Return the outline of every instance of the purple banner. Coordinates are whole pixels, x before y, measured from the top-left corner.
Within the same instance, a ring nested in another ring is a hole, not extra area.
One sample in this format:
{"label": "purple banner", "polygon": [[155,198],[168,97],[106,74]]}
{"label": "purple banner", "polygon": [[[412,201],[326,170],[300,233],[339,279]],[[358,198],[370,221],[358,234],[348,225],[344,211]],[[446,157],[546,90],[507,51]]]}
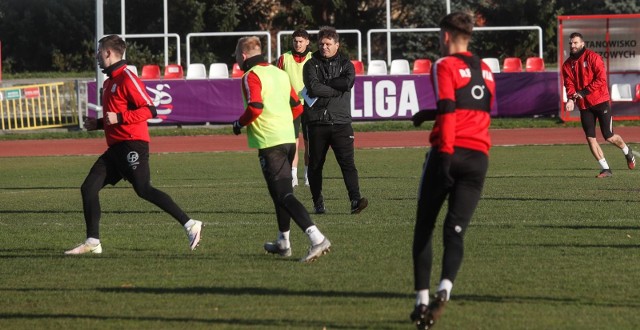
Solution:
{"label": "purple banner", "polygon": [[[158,118],[148,121],[152,123],[229,123],[238,118],[243,112],[240,79],[222,79],[188,80],[179,79],[175,80],[144,80],[148,94],[153,98],[159,114]],[[392,76],[357,76],[352,92],[352,118],[358,120],[407,119],[420,109],[434,109],[436,105],[434,93],[429,75],[396,75]],[[518,117],[540,115],[553,115],[558,113],[559,100],[558,89],[558,74],[555,72],[523,73],[495,73],[496,85],[496,106],[492,111],[492,116],[507,117]],[[89,82],[88,87],[88,102],[95,105],[95,82]]]}

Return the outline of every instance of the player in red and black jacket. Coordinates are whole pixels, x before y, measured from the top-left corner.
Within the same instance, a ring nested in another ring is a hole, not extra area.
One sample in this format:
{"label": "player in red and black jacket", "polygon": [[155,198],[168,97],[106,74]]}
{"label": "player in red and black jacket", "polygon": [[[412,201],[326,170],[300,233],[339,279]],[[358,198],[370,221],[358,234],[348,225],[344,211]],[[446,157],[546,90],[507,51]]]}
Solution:
{"label": "player in red and black jacket", "polygon": [[[413,247],[414,280],[417,300],[411,318],[419,329],[427,329],[437,320],[450,296],[452,288],[463,258],[463,238],[480,198],[488,166],[488,154],[491,144],[488,130],[490,123],[490,111],[495,93],[495,83],[490,68],[467,50],[474,24],[472,16],[457,11],[444,17],[440,23],[440,46],[443,57],[435,63],[431,74],[437,102],[434,126],[430,136],[431,148],[427,155],[420,184]],[[436,221],[442,205],[448,197],[448,208],[443,227],[443,237],[444,251],[440,283],[435,299],[429,304],[429,288],[432,266],[432,240]],[[421,116],[435,111],[422,111],[414,119],[414,123],[419,124]]]}
{"label": "player in red and black jacket", "polygon": [[622,150],[629,169],[635,169],[635,158],[630,148],[625,143],[620,135],[613,133],[612,117],[605,65],[600,55],[586,48],[583,36],[579,33],[575,32],[570,35],[570,57],[562,64],[562,76],[568,99],[565,107],[567,111],[573,111],[577,106],[580,110],[581,124],[586,136],[591,153],[599,163],[602,171],[595,177],[600,178],[612,177],[612,173],[596,138],[595,124],[598,120],[601,132],[606,141],[616,146]]}
{"label": "player in red and black jacket", "polygon": [[99,191],[108,184],[114,185],[122,179],[130,182],[138,196],[154,204],[175,218],[184,228],[189,239],[189,246],[191,250],[195,249],[200,239],[202,222],[191,218],[165,193],[151,186],[149,163],[149,143],[150,139],[147,124],[147,120],[156,116],[156,109],[152,100],[146,92],[144,85],[137,76],[127,69],[123,56],[126,49],[126,43],[118,35],[111,35],[100,39],[96,57],[100,66],[108,77],[103,86],[103,117],[99,119],[86,119],[85,124],[86,130],[104,129],[108,148],[95,162],[81,187],[84,214],[87,230],[86,241],[73,249],[66,251],[65,254],[102,253],[99,231],[99,225],[101,210],[99,199]]}

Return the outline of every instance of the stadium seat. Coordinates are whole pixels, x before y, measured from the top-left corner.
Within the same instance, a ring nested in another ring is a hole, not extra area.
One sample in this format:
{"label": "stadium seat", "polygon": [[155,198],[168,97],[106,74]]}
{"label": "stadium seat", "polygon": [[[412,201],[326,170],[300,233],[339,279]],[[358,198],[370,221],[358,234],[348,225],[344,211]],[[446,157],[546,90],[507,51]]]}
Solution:
{"label": "stadium seat", "polygon": [[164,79],[183,79],[184,77],[183,69],[181,65],[179,64],[169,64],[165,67],[164,72]]}
{"label": "stadium seat", "polygon": [[611,100],[614,101],[630,102],[634,100],[633,99],[631,92],[631,85],[629,84],[612,84],[611,89]]}
{"label": "stadium seat", "polygon": [[244,71],[241,69],[237,63],[234,63],[232,70],[232,78],[239,78],[243,76],[244,75]]}
{"label": "stadium seat", "polygon": [[229,78],[229,71],[228,67],[226,63],[213,63],[210,65],[209,72],[209,76],[207,76],[211,79],[220,79]]}
{"label": "stadium seat", "polygon": [[492,73],[499,73],[501,72],[500,68],[500,64],[498,59],[496,58],[483,58],[482,61],[486,64],[488,65],[491,70]]}
{"label": "stadium seat", "polygon": [[405,59],[395,59],[391,61],[390,72],[390,74],[395,75],[406,75],[411,73],[409,61]]}
{"label": "stadium seat", "polygon": [[634,102],[640,102],[640,83],[636,85],[635,92],[635,98]]}
{"label": "stadium seat", "polygon": [[363,75],[364,73],[364,65],[362,61],[356,60],[351,60],[351,61],[354,66],[356,75]]}
{"label": "stadium seat", "polygon": [[138,76],[138,74],[137,67],[134,65],[127,65],[127,69],[128,69],[132,72],[137,76]]}
{"label": "stadium seat", "polygon": [[432,61],[429,59],[416,59],[413,64],[413,74],[430,74],[431,72]]}
{"label": "stadium seat", "polygon": [[505,72],[522,72],[522,63],[520,58],[514,57],[508,57],[504,59],[502,71]]}
{"label": "stadium seat", "polygon": [[544,72],[545,70],[544,60],[542,58],[538,57],[530,57],[526,59],[525,71],[530,72]]}
{"label": "stadium seat", "polygon": [[206,79],[207,77],[206,68],[204,64],[200,63],[192,63],[188,65],[187,70],[186,79]]}
{"label": "stadium seat", "polygon": [[369,62],[367,70],[367,75],[387,75],[387,66],[385,61],[381,60],[373,60]]}
{"label": "stadium seat", "polygon": [[152,64],[148,64],[150,65],[144,65],[142,68],[142,72],[140,78],[143,79],[160,79],[161,74],[160,72],[160,68],[158,65]]}

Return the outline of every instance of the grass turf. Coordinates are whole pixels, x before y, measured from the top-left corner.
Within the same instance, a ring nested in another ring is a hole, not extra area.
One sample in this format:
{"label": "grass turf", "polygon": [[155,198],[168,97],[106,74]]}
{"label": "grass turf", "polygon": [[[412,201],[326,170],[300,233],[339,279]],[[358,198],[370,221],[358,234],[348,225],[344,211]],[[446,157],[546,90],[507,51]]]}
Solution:
{"label": "grass turf", "polygon": [[[325,175],[326,215],[312,216],[322,231],[333,241],[332,252],[311,265],[296,262],[306,252],[307,240],[299,230],[292,226],[292,259],[263,255],[262,244],[276,237],[274,211],[254,152],[152,154],[152,184],[170,194],[192,217],[205,221],[202,245],[191,253],[183,229],[165,213],[137,197],[126,181],[103,189],[101,231],[104,251],[102,255],[63,256],[62,252],[85,239],[79,187],[95,157],[0,158],[0,328],[96,328],[335,329],[411,329],[408,316],[414,302],[411,251],[416,192],[425,148],[356,150],[361,187],[371,206],[358,216],[350,215],[344,184],[334,159],[329,155]],[[609,179],[595,179],[598,169],[585,145],[501,147],[493,148],[483,197],[467,234],[465,259],[450,301],[437,329],[633,329],[639,324],[640,292],[637,282],[640,266],[640,227],[636,210],[639,199],[636,172],[627,170],[623,157],[613,146],[602,146],[615,175]],[[441,240],[440,222],[435,237],[434,286],[440,272]],[[297,187],[296,196],[311,210],[309,188]]]}

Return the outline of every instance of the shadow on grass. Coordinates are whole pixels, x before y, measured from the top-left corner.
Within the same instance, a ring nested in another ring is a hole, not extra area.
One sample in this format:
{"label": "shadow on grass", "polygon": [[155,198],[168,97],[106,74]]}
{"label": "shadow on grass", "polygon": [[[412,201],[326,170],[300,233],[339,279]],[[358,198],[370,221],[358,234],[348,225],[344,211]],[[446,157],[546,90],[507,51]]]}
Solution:
{"label": "shadow on grass", "polygon": [[549,297],[545,296],[536,297],[534,296],[510,296],[488,295],[459,294],[452,297],[452,301],[464,301],[498,303],[552,303],[563,304],[582,305],[606,307],[625,308],[640,308],[640,303],[630,302],[632,303],[619,303],[603,301],[593,301],[587,302],[572,298]]}
{"label": "shadow on grass", "polygon": [[636,226],[619,226],[609,225],[605,226],[601,225],[525,225],[525,227],[543,228],[550,229],[565,229],[582,230],[586,229],[587,230],[640,230],[640,225]]}
{"label": "shadow on grass", "polygon": [[95,290],[100,292],[115,293],[132,293],[155,294],[189,294],[200,295],[205,294],[228,295],[236,296],[241,295],[274,296],[292,296],[323,297],[338,298],[342,297],[367,299],[371,298],[384,299],[410,299],[414,297],[413,294],[404,293],[382,292],[333,291],[331,290],[324,291],[316,290],[294,290],[283,288],[242,287],[238,288],[230,287],[191,287],[169,288],[139,287],[127,288],[113,287],[111,288],[96,288]]}
{"label": "shadow on grass", "polygon": [[565,198],[538,198],[516,197],[482,197],[482,200],[510,201],[529,202],[623,202],[634,203],[638,202],[638,199],[618,199],[610,198],[612,199],[594,198],[575,198],[571,199]]}
{"label": "shadow on grass", "polygon": [[[250,319],[250,317],[244,318],[211,318],[177,317],[147,316],[117,316],[77,314],[70,314],[52,313],[48,314],[24,313],[0,313],[0,319],[24,319],[28,320],[41,319],[47,319],[62,320],[69,319],[69,321],[84,320],[107,321],[135,321],[140,322],[140,326],[145,322],[154,322],[154,324],[159,321],[166,322],[183,323],[187,324],[200,323],[214,325],[227,325],[237,327],[246,327],[250,328],[271,326],[270,327],[281,325],[284,328],[292,327],[297,328],[319,329],[323,327],[331,329],[371,329],[372,323],[375,323],[382,328],[387,328],[400,323],[407,324],[408,322],[402,322],[391,320],[384,322],[368,322],[360,326],[355,325],[351,323],[346,324],[300,319],[284,319],[280,318],[274,319]],[[216,314],[213,310],[210,314]]]}

